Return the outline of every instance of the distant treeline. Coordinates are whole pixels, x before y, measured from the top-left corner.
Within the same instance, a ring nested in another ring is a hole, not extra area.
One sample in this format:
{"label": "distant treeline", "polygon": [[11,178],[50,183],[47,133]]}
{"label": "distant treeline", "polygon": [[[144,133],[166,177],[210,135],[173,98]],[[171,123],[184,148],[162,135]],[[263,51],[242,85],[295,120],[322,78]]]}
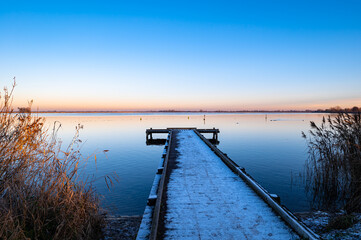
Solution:
{"label": "distant treeline", "polygon": [[355,107],[349,108],[342,108],[338,106],[334,107],[332,107],[328,109],[323,110],[321,109],[320,109],[315,112],[319,112],[334,113],[338,113],[342,112],[349,113],[356,113],[361,111],[361,107],[353,106]]}
{"label": "distant treeline", "polygon": [[29,107],[19,107],[18,110],[19,113],[31,113],[31,108]]}

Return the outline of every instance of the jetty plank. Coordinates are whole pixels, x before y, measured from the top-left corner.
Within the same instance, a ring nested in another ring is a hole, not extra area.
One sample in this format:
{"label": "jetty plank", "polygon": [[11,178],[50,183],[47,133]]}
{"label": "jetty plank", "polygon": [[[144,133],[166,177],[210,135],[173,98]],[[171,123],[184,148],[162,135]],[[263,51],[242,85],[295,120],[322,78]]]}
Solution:
{"label": "jetty plank", "polygon": [[178,157],[176,167],[170,172],[169,181],[166,186],[167,190],[166,212],[164,212],[164,239],[286,239],[298,239],[297,235],[282,221],[254,191],[227,167],[215,153],[191,130],[181,130],[176,132]]}

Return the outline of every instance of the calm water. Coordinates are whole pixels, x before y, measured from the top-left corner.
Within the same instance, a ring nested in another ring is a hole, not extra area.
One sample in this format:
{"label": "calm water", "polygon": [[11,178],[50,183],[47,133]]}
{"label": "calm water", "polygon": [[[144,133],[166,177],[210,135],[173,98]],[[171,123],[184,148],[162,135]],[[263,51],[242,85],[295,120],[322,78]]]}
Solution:
{"label": "calm water", "polygon": [[[206,114],[206,118],[203,122],[203,114],[184,114],[44,114],[49,125],[58,120],[63,125],[58,134],[64,145],[68,145],[75,132],[75,126],[79,123],[85,126],[80,135],[83,144],[81,150],[84,157],[96,154],[97,164],[94,164],[94,157],[90,157],[85,173],[96,176],[95,187],[103,196],[103,206],[113,211],[113,213],[124,215],[142,215],[162,151],[164,146],[145,146],[145,130],[150,127],[155,128],[179,127],[220,128],[219,138],[220,142],[218,147],[240,166],[245,167],[247,172],[271,193],[275,193],[279,195],[283,204],[293,211],[306,211],[310,209],[309,202],[306,196],[303,183],[299,175],[303,170],[305,161],[307,157],[307,147],[305,141],[301,136],[301,131],[309,131],[309,121],[321,122],[323,114],[267,114],[267,120],[264,114]],[[119,181],[108,191],[103,177],[114,172],[119,176]],[[109,150],[105,155],[102,150]]]}

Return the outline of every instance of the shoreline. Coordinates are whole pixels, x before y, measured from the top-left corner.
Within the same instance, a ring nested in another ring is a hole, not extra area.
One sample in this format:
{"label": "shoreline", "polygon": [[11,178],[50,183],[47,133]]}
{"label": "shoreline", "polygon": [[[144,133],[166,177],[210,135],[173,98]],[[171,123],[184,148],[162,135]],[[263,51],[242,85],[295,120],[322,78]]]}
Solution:
{"label": "shoreline", "polygon": [[140,215],[126,216],[128,215],[110,215],[105,217],[106,225],[104,229],[104,239],[107,240],[131,240],[136,239],[137,234],[139,229],[142,218],[142,216]]}
{"label": "shoreline", "polygon": [[[344,213],[342,212],[334,214],[329,213],[320,211],[313,211],[309,212],[297,212],[293,214],[298,218],[313,231],[317,234],[323,239],[330,239],[339,240],[343,239],[347,240],[356,239],[361,239],[361,213],[354,213],[355,219],[355,223],[350,227],[346,229],[335,229],[327,230],[327,226],[332,216],[339,214],[339,215]],[[131,216],[123,215],[110,215],[106,217],[106,222],[107,224],[104,230],[104,239],[108,240],[112,239],[119,240],[135,240],[137,235],[142,218],[142,215],[135,215]]]}
{"label": "shoreline", "polygon": [[307,226],[313,231],[321,237],[321,239],[346,240],[361,239],[361,213],[353,213],[354,218],[354,222],[352,226],[348,228],[344,229],[335,229],[329,228],[329,224],[332,219],[336,216],[341,216],[345,214],[344,212],[331,213],[327,212],[317,211],[313,211],[309,212],[297,212],[293,214],[300,219],[302,223],[303,223]]}

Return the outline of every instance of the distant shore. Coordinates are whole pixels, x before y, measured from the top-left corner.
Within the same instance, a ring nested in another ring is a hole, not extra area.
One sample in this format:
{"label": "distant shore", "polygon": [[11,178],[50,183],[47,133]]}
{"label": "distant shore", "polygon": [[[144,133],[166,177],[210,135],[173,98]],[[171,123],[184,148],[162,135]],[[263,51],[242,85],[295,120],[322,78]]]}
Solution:
{"label": "distant shore", "polygon": [[[336,112],[320,111],[313,111],[309,110],[301,111],[296,110],[272,111],[266,110],[238,111],[165,111],[167,110],[161,111],[110,111],[59,111],[53,110],[55,111],[32,111],[32,113],[201,113],[205,114],[210,113],[266,113],[264,114],[271,113],[334,113]],[[21,113],[24,111],[13,111],[16,113]]]}
{"label": "distant shore", "polygon": [[312,110],[308,109],[304,110],[264,110],[266,109],[260,110],[202,110],[204,109],[196,110],[177,110],[173,109],[153,110],[40,110],[38,109],[34,111],[29,107],[19,107],[13,112],[22,113],[31,113],[29,112],[38,113],[204,113],[202,114],[211,113],[338,113],[342,112],[351,113],[356,113],[361,111],[361,107],[354,106],[353,108],[343,108],[336,106],[338,107],[333,107],[326,109],[322,109]]}

